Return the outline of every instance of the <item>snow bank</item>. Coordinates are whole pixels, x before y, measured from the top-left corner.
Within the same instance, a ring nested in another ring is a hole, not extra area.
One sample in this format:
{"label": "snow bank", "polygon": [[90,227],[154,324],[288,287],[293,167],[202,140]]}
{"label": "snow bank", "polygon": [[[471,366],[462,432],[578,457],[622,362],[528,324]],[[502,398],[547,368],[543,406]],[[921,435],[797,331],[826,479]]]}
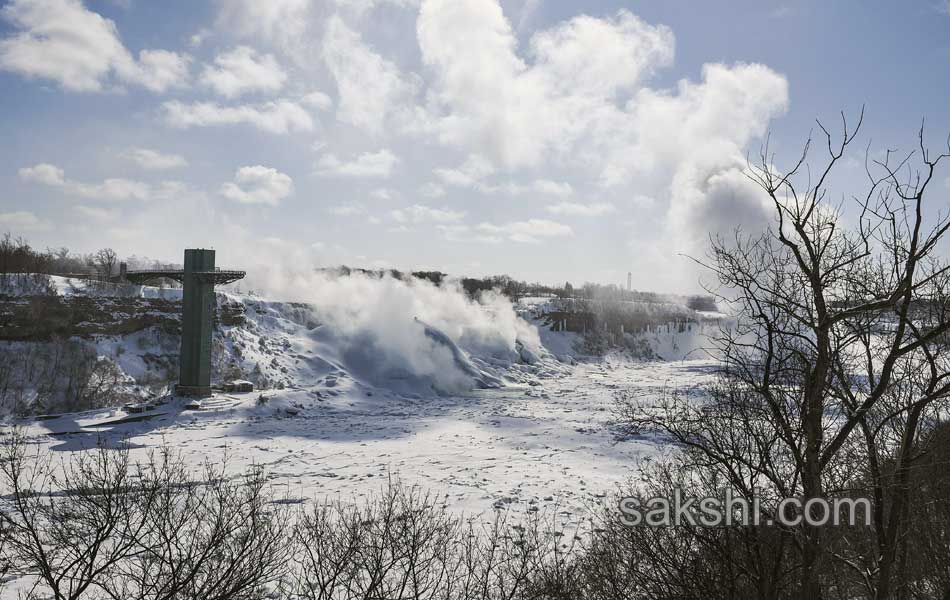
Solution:
{"label": "snow bank", "polygon": [[0,295],[18,296],[39,295],[44,295],[55,293],[55,287],[49,276],[41,274],[27,273],[7,273],[5,274],[0,274]]}
{"label": "snow bank", "polygon": [[166,288],[125,283],[121,284],[64,276],[26,273],[28,274],[9,274],[0,284],[0,294],[15,296],[48,295],[69,296],[106,296],[137,297],[153,299],[182,300],[182,288]]}

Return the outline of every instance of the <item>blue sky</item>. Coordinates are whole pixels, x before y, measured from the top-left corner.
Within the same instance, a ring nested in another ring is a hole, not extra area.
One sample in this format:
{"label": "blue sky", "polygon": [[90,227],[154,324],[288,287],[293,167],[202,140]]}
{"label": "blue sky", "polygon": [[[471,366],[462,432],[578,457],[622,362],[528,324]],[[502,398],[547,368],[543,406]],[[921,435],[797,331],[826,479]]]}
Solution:
{"label": "blue sky", "polygon": [[[38,247],[64,245],[81,252],[109,245],[121,253],[179,261],[182,247],[216,247],[221,264],[247,267],[265,285],[269,275],[315,264],[438,269],[455,274],[505,273],[532,280],[622,282],[632,270],[636,288],[685,292],[696,288],[695,274],[681,254],[700,255],[708,233],[756,225],[769,218],[760,196],[742,174],[745,157],[770,129],[779,164],[798,151],[817,117],[835,125],[840,109],[853,115],[866,104],[865,134],[834,184],[842,195],[859,186],[864,146],[910,149],[922,117],[937,147],[949,131],[950,4],[941,2],[753,2],[486,0],[303,0],[188,2],[129,0],[13,0],[0,7],[0,228],[27,236]],[[932,201],[947,206],[949,173],[942,173]]]}

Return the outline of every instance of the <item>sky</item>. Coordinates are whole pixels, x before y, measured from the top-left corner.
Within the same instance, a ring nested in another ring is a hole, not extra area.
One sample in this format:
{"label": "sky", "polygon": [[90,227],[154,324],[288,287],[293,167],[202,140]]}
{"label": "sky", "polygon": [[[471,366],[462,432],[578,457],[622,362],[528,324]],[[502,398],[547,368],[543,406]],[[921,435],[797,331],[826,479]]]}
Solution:
{"label": "sky", "polygon": [[[284,273],[341,263],[368,268],[433,269],[456,275],[507,274],[530,281],[623,283],[630,271],[636,290],[696,292],[698,275],[688,256],[702,257],[710,234],[760,227],[771,218],[763,197],[744,174],[748,155],[756,156],[767,134],[779,169],[799,153],[816,120],[838,127],[842,110],[853,120],[865,106],[864,132],[842,165],[833,192],[845,197],[861,186],[865,150],[913,149],[922,118],[937,149],[950,131],[950,2],[803,1],[437,0],[166,0],[12,0],[0,3],[0,230],[24,236],[37,248],[66,246],[80,253],[110,246],[120,253],[180,263],[183,247],[215,247],[219,266],[248,269],[250,273]],[[941,172],[933,203],[949,206],[950,172]]]}

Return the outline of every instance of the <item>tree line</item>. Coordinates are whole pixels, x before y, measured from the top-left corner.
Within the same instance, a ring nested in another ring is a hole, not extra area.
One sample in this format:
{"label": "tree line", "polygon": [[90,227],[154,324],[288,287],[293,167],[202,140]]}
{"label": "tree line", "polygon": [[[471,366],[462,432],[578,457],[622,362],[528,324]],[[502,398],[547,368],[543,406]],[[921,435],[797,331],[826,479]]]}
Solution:
{"label": "tree line", "polygon": [[[43,250],[32,247],[27,239],[8,232],[0,236],[0,278],[8,278],[12,276],[28,274],[47,275],[78,275],[108,277],[118,274],[120,258],[114,249],[106,247],[90,253],[74,253],[66,247],[47,248]],[[121,260],[129,265],[129,269],[153,269],[180,268],[180,266],[142,257],[132,256]]]}
{"label": "tree line", "polygon": [[481,277],[467,277],[453,278],[441,271],[424,270],[407,272],[394,269],[364,269],[342,265],[317,270],[341,276],[347,276],[354,273],[374,277],[388,276],[402,281],[425,280],[438,286],[447,283],[458,284],[469,297],[476,298],[482,293],[492,291],[500,293],[512,300],[527,297],[571,298],[609,302],[614,301],[627,301],[657,304],[675,302],[682,303],[692,310],[708,311],[718,311],[715,298],[709,294],[700,294],[681,296],[634,290],[628,290],[615,284],[604,284],[588,282],[576,287],[569,281],[561,285],[553,285],[516,279],[508,275],[492,275]]}
{"label": "tree line", "polygon": [[[129,269],[179,269],[182,265],[135,256],[121,259],[113,248],[102,248],[90,253],[74,253],[65,246],[40,250],[32,247],[27,239],[8,232],[0,236],[0,281],[14,275],[30,274],[47,275],[82,275],[106,278],[118,274],[120,261],[127,263]],[[530,296],[603,300],[626,300],[651,303],[662,303],[671,301],[670,295],[626,289],[614,284],[585,283],[576,287],[569,282],[562,285],[552,285],[515,279],[507,275],[493,275],[482,277],[461,277],[456,281],[468,295],[474,298],[483,292],[496,291],[512,299]],[[453,280],[446,273],[434,270],[402,271],[395,269],[366,269],[342,265],[316,270],[346,277],[355,273],[376,277],[388,276],[401,280],[420,279],[439,285]],[[717,310],[714,298],[706,293],[684,297],[688,306],[695,310]]]}

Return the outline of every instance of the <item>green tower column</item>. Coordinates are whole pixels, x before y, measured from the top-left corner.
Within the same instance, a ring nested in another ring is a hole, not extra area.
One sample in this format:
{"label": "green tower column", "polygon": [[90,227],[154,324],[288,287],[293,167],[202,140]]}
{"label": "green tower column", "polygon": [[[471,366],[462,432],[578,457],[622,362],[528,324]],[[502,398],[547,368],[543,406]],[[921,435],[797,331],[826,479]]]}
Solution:
{"label": "green tower column", "polygon": [[211,396],[211,352],[213,320],[215,308],[214,279],[209,277],[197,275],[215,271],[215,251],[202,249],[185,249],[184,260],[182,313],[182,329],[180,355],[180,371],[179,384],[176,390],[179,395],[201,397]]}

